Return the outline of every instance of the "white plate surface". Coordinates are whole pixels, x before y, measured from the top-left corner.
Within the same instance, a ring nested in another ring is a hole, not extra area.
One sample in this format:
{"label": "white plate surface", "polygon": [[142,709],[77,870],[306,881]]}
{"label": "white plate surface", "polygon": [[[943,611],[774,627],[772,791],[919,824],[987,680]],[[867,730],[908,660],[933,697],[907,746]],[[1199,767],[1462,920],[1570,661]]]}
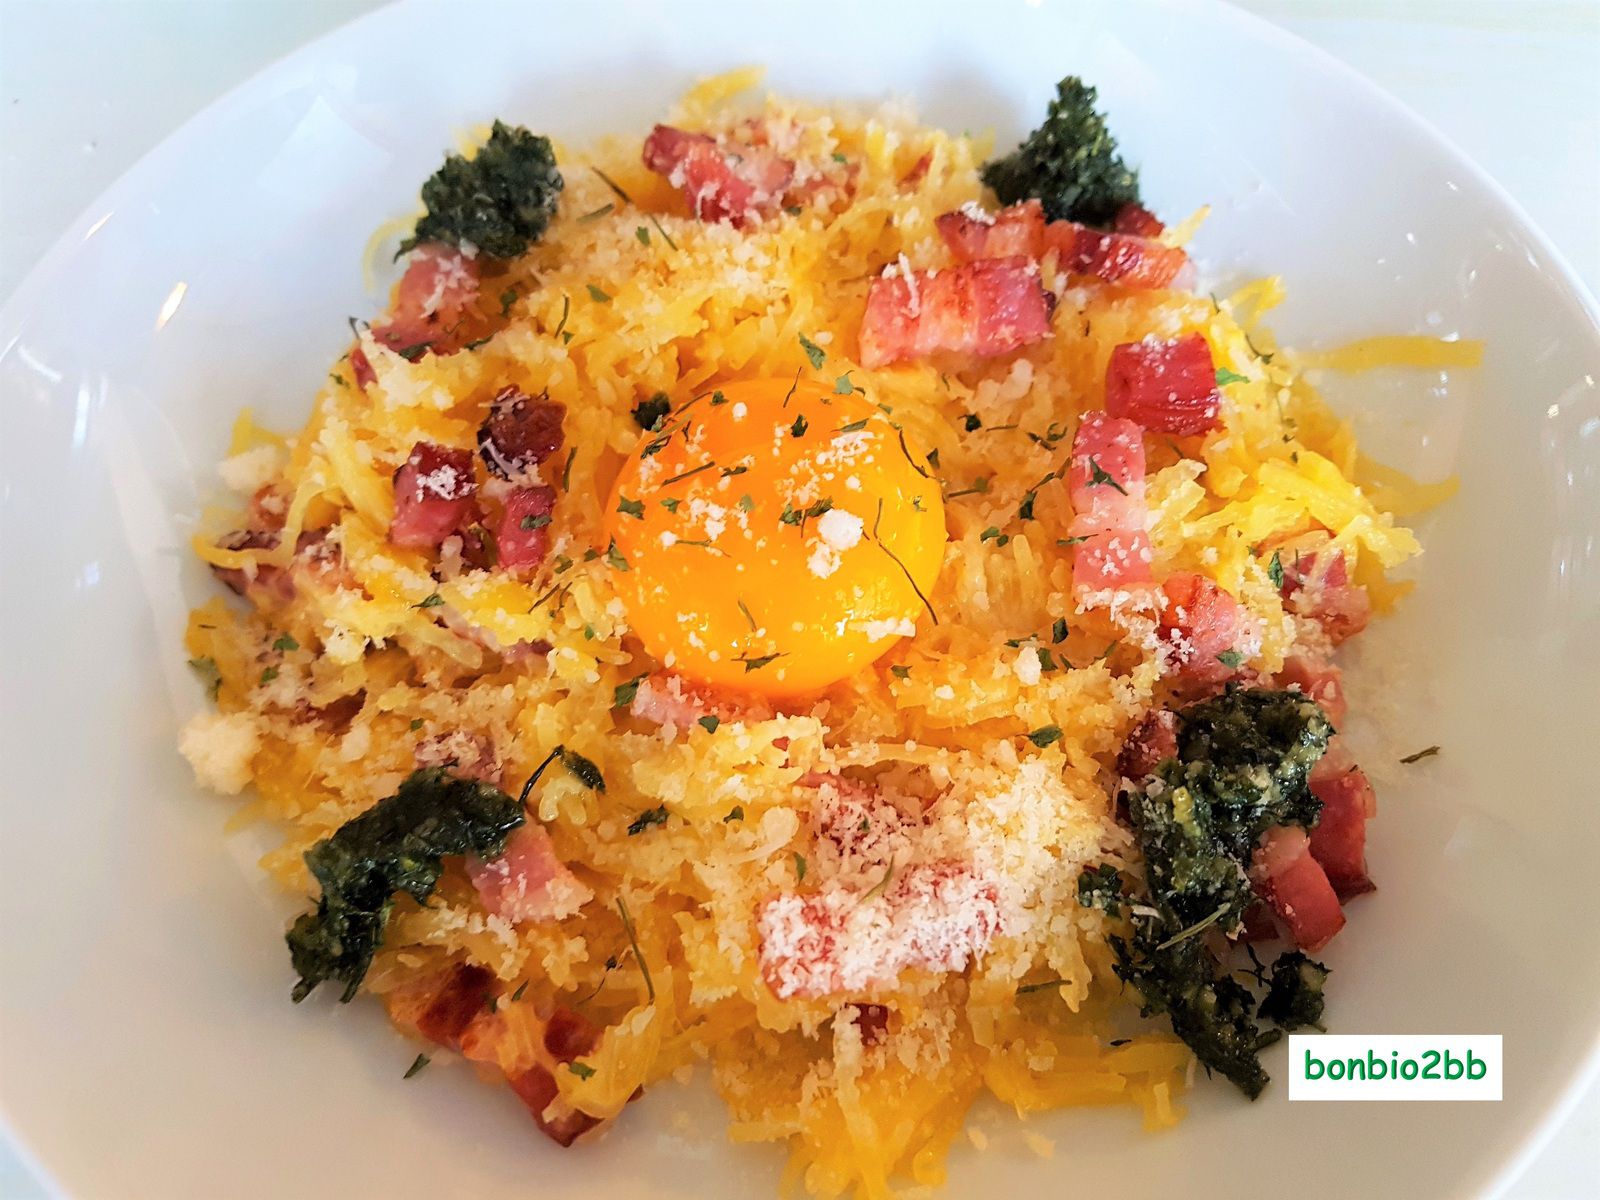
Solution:
{"label": "white plate surface", "polygon": [[[0,932],[0,1112],[61,1190],[84,1197],[525,1195],[732,1198],[771,1194],[781,1155],[722,1144],[718,1106],[703,1088],[657,1088],[602,1142],[563,1153],[540,1139],[515,1100],[455,1069],[399,1081],[412,1052],[371,1005],[290,1004],[280,926],[291,906],[264,887],[247,845],[222,839],[227,805],[198,793],[173,747],[177,727],[201,702],[179,642],[184,612],[212,589],[184,547],[239,406],[293,428],[347,334],[344,317],[373,308],[361,285],[359,251],[377,220],[405,210],[457,129],[500,114],[569,140],[646,127],[695,75],[758,61],[775,88],[817,99],[910,96],[929,120],[1013,136],[1033,124],[1055,79],[1071,71],[1095,81],[1156,208],[1171,216],[1213,203],[1197,254],[1215,283],[1278,271],[1291,289],[1276,325],[1288,342],[1310,346],[1378,332],[1458,333],[1488,341],[1483,369],[1441,377],[1386,372],[1330,389],[1380,455],[1427,478],[1459,473],[1462,494],[1420,526],[1427,548],[1408,607],[1370,633],[1352,669],[1352,691],[1372,719],[1358,732],[1382,792],[1371,858],[1381,886],[1329,952],[1338,1032],[1473,1032],[1505,1035],[1505,1100],[1497,1104],[1289,1105],[1281,1078],[1255,1106],[1203,1085],[1182,1129],[1147,1138],[1127,1112],[1067,1112],[1031,1122],[1058,1142],[1052,1163],[1031,1156],[1016,1135],[952,1154],[949,1195],[1035,1194],[1066,1183],[1086,1193],[1235,1198],[1281,1180],[1307,1200],[1365,1194],[1441,1197],[1493,1192],[1517,1168],[1594,1061],[1600,1030],[1600,813],[1589,756],[1600,737],[1600,340],[1593,306],[1506,196],[1416,119],[1328,58],[1233,10],[1197,3],[874,5],[844,3],[653,5],[607,2],[533,7],[400,4],[299,51],[192,121],[93,205],[0,313],[0,613],[0,872],[10,907]],[[1444,754],[1412,769],[1392,765],[1393,752],[1437,742]]]}

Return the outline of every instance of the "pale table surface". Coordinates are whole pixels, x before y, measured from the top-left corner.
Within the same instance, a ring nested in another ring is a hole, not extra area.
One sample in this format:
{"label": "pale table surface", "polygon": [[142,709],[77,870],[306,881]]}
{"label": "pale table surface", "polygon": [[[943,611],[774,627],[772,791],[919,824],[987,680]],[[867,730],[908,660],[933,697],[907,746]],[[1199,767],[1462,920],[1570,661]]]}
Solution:
{"label": "pale table surface", "polygon": [[[377,6],[374,0],[0,0],[0,297],[7,296],[82,208],[156,143],[207,103],[274,59],[345,20]],[[1600,0],[1244,0],[1249,8],[1343,59],[1414,108],[1496,177],[1553,240],[1592,292],[1600,290]],[[1600,1088],[1595,1088],[1508,1196],[1508,1200],[1589,1200],[1600,1195]],[[29,1200],[46,1195],[0,1136],[0,1200]]]}

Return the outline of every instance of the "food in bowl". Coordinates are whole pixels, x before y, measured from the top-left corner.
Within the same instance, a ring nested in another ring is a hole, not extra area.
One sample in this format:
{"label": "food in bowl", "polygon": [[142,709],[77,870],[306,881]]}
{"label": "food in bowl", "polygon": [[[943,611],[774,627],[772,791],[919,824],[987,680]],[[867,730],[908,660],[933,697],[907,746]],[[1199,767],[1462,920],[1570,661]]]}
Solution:
{"label": "food in bowl", "polygon": [[[1254,1098],[1268,1082],[1258,1050],[1283,1030],[1323,1025],[1326,970],[1313,956],[1359,912],[1374,791],[1339,735],[1346,709],[1334,650],[1405,593],[1389,573],[1422,549],[1395,517],[1440,497],[1370,463],[1260,319],[1282,293],[1271,279],[1216,297],[1196,290],[1186,243],[1200,216],[1171,228],[1147,208],[1088,87],[1064,79],[1041,127],[1010,153],[918,123],[899,105],[864,113],[785,101],[734,102],[759,76],[741,71],[701,83],[645,139],[615,139],[582,156],[499,121],[427,180],[389,309],[354,330],[300,433],[283,438],[241,416],[221,476],[244,503],[210,515],[194,546],[227,589],[191,614],[187,645],[215,703],[180,739],[202,783],[228,795],[254,789],[237,819],[282,831],[264,867],[311,906],[287,931],[293,997],[371,994],[424,1049],[404,1075],[447,1053],[509,1087],[547,1136],[566,1146],[619,1118],[643,1089],[704,1063],[729,1107],[733,1138],[788,1143],[789,1177],[817,1195],[888,1196],[898,1179],[933,1185],[975,1098],[986,1091],[1022,1112],[1082,1104],[1130,1106],[1151,1129],[1177,1122],[1197,1064]],[[1385,341],[1397,362],[1471,363],[1470,342]]]}

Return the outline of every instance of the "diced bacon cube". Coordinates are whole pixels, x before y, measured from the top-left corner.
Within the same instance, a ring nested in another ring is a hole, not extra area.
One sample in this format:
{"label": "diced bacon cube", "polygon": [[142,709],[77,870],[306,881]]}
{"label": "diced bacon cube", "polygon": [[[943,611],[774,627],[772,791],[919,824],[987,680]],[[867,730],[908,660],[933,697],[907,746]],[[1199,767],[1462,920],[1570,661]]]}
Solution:
{"label": "diced bacon cube", "polygon": [[542,485],[515,489],[506,498],[503,514],[496,533],[499,567],[511,572],[520,573],[535,568],[543,562],[549,547],[549,526],[556,498],[554,489]]}
{"label": "diced bacon cube", "polygon": [[497,985],[495,977],[490,971],[476,965],[462,964],[452,968],[415,1019],[417,1031],[430,1040],[453,1049],[459,1049],[462,1035],[474,1018],[485,1010],[487,998],[493,994]]}
{"label": "diced bacon cube", "polygon": [[1128,289],[1143,290],[1166,288],[1173,285],[1188,265],[1187,255],[1180,249],[1169,247],[1151,239],[1122,233],[1095,230],[1067,221],[1054,221],[1045,228],[1046,247],[1056,249],[1061,267],[1069,272],[1093,276]]}
{"label": "diced bacon cube", "polygon": [[1330,777],[1312,778],[1311,790],[1323,805],[1320,820],[1310,834],[1310,853],[1321,866],[1339,898],[1343,900],[1376,889],[1368,873],[1365,856],[1366,822],[1376,807],[1375,793],[1368,779],[1359,767],[1352,765],[1346,770]]}
{"label": "diced bacon cube", "polygon": [[1149,776],[1166,760],[1176,758],[1178,754],[1177,736],[1178,722],[1176,714],[1169,709],[1156,709],[1149,712],[1130,734],[1118,755],[1117,768],[1121,776],[1134,780],[1142,780]]}
{"label": "diced bacon cube", "polygon": [[1049,335],[1054,296],[1043,287],[1037,265],[1023,257],[987,260],[941,271],[903,270],[877,277],[870,285],[859,337],[861,365],[871,368],[945,352],[994,357],[1037,342]]}
{"label": "diced bacon cube", "polygon": [[936,218],[936,227],[959,264],[994,258],[1021,256],[1036,260],[1041,257],[1044,246],[1045,217],[1039,200],[1029,200],[988,214],[971,205]]}
{"label": "diced bacon cube", "polygon": [[1292,939],[1301,949],[1314,952],[1327,944],[1345,924],[1345,918],[1336,893],[1322,867],[1310,852],[1309,839],[1304,829],[1294,826],[1278,826],[1267,831],[1255,856],[1250,877],[1288,927]]}
{"label": "diced bacon cube", "polygon": [[794,174],[794,163],[766,148],[714,137],[657,124],[644,143],[642,157],[645,167],[664,176],[685,195],[696,218],[707,222],[724,221],[741,228],[777,211]]}
{"label": "diced bacon cube", "polygon": [[1069,495],[1076,515],[1070,530],[1075,535],[1144,529],[1147,512],[1145,493],[1145,453],[1141,428],[1132,421],[1093,412],[1084,415],[1074,438],[1067,476]]}
{"label": "diced bacon cube", "polygon": [[1153,550],[1147,533],[1141,529],[1134,532],[1109,532],[1084,536],[1084,540],[1074,546],[1073,578],[1074,592],[1082,604],[1090,597],[1106,592],[1123,591],[1153,582],[1151,567]]}
{"label": "diced bacon cube", "polygon": [[592,1052],[598,1046],[602,1030],[582,1014],[564,1006],[555,1008],[546,1024],[543,1041],[546,1051],[558,1062],[571,1062]]}
{"label": "diced bacon cube", "polygon": [[1342,687],[1342,670],[1337,666],[1311,654],[1294,654],[1286,658],[1274,681],[1281,688],[1295,687],[1316,702],[1336,728],[1342,726],[1347,715],[1348,708]]}
{"label": "diced bacon cube", "polygon": [[581,1135],[602,1123],[600,1119],[571,1108],[559,1099],[559,1088],[549,1070],[538,1064],[507,1077],[510,1087],[529,1110],[540,1130],[559,1145],[569,1147]]}
{"label": "diced bacon cube", "polygon": [[1122,207],[1114,216],[1112,226],[1114,232],[1133,235],[1145,238],[1158,238],[1165,230],[1165,225],[1151,211],[1136,203],[1130,202]]}
{"label": "diced bacon cube", "polygon": [[474,858],[467,861],[468,873],[487,911],[513,923],[550,921],[572,915],[594,895],[558,858],[549,835],[543,826],[529,821],[511,834],[502,857],[486,863]]}
{"label": "diced bacon cube", "polygon": [[1234,649],[1244,628],[1245,614],[1241,604],[1209,578],[1193,572],[1175,572],[1162,586],[1165,603],[1160,615],[1158,635],[1163,644],[1163,660],[1168,669],[1199,682],[1219,682],[1238,672],[1238,667],[1223,662],[1219,656]]}
{"label": "diced bacon cube", "polygon": [[556,453],[563,445],[565,405],[549,400],[547,392],[532,398],[514,387],[505,387],[492,399],[488,414],[478,432],[479,453],[488,472],[502,479],[516,481]]}
{"label": "diced bacon cube", "polygon": [[715,717],[720,722],[743,722],[771,720],[772,711],[769,705],[758,697],[733,694],[724,691],[701,688],[674,674],[659,674],[640,680],[629,710],[633,716],[660,726],[671,725],[679,729],[687,728],[707,717]]}
{"label": "diced bacon cube", "polygon": [[415,549],[434,549],[465,520],[473,509],[476,486],[471,451],[440,446],[429,442],[418,442],[394,477],[395,513],[390,531],[390,540],[397,546]]}
{"label": "diced bacon cube", "polygon": [[1147,339],[1117,346],[1112,352],[1107,367],[1105,408],[1111,416],[1129,418],[1145,428],[1187,437],[1217,428],[1221,399],[1209,343],[1198,332],[1174,340]]}
{"label": "diced bacon cube", "polygon": [[1282,545],[1276,551],[1283,574],[1282,594],[1288,610],[1316,622],[1335,645],[1364,630],[1370,619],[1371,603],[1365,588],[1351,582],[1344,554],[1332,545],[1329,535],[1318,532]]}
{"label": "diced bacon cube", "polygon": [[[447,355],[460,350],[472,336],[471,325],[479,290],[479,265],[454,247],[431,242],[414,248],[399,284],[390,316],[372,327],[373,337],[391,350],[413,359],[424,353]],[[361,387],[361,367],[356,366],[357,382]]]}

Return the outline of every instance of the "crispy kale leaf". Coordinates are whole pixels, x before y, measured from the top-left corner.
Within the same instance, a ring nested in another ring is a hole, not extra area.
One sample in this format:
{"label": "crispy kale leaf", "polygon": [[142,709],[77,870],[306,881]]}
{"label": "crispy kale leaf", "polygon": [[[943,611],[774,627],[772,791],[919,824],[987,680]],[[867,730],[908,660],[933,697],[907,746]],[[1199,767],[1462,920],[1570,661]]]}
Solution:
{"label": "crispy kale leaf", "polygon": [[1320,1029],[1325,1004],[1324,987],[1330,972],[1324,965],[1310,959],[1300,950],[1284,952],[1274,963],[1268,992],[1260,1006],[1258,1015],[1289,1031],[1308,1026]]}
{"label": "crispy kale leaf", "polygon": [[1175,1030],[1207,1067],[1222,1073],[1253,1099],[1268,1079],[1255,1058],[1260,1036],[1252,1014],[1254,996],[1229,976],[1200,934],[1209,929],[1234,930],[1254,897],[1246,872],[1257,839],[1269,826],[1314,823],[1321,809],[1307,786],[1307,776],[1326,748],[1332,729],[1319,707],[1299,693],[1231,686],[1224,694],[1179,712],[1178,754],[1125,796],[1144,859],[1149,908],[1136,918],[1132,940],[1115,939],[1118,977],[1140,990],[1146,1015],[1167,1013]]}
{"label": "crispy kale leaf", "polygon": [[981,177],[1005,205],[1029,198],[1039,198],[1049,219],[1065,219],[1096,226],[1108,226],[1121,206],[1140,201],[1137,173],[1123,163],[1102,116],[1095,110],[1096,90],[1073,75],[1061,80],[1043,124],[1028,136],[1013,154],[985,164]]}
{"label": "crispy kale leaf", "polygon": [[417,222],[413,236],[402,244],[402,252],[424,242],[445,242],[458,247],[467,242],[494,259],[515,259],[542,235],[556,210],[559,194],[564,186],[549,139],[496,120],[489,139],[472,159],[450,154],[441,168],[422,186],[421,197],[428,212]]}
{"label": "crispy kale leaf", "polygon": [[350,821],[306,852],[306,863],[323,888],[317,910],[300,915],[286,935],[293,965],[300,978],[291,995],[299,1003],[327,978],[346,984],[340,1001],[348,1002],[356,993],[382,937],[396,894],[403,892],[421,904],[430,896],[440,876],[442,856],[472,854],[490,860],[503,854],[508,833],[523,822],[522,803],[489,785],[451,776],[441,768],[416,771],[402,783],[397,793]]}

